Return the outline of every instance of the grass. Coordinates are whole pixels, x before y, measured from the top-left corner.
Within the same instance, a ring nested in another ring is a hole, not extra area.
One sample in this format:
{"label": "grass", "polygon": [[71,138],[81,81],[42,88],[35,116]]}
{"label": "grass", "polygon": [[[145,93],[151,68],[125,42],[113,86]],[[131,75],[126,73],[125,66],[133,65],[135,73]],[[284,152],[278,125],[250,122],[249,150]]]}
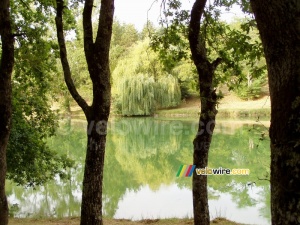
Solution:
{"label": "grass", "polygon": [[222,109],[218,110],[218,117],[227,118],[265,118],[269,118],[270,116],[270,108],[259,108],[257,109]]}
{"label": "grass", "polygon": [[[190,219],[146,219],[139,221],[134,221],[123,219],[104,219],[104,225],[142,225],[146,224],[161,225],[192,225],[194,220]],[[56,219],[52,218],[46,219],[29,219],[31,218],[23,219],[13,218],[9,220],[9,225],[79,225],[81,220],[77,217],[72,217],[70,218]],[[217,224],[218,225],[239,225],[239,223],[233,222],[228,220],[224,218],[217,218],[213,220],[212,219],[211,224],[213,225]]]}
{"label": "grass", "polygon": [[[223,118],[269,118],[270,112],[270,108],[260,108],[256,109],[218,109],[218,113],[217,116]],[[199,118],[199,109],[197,108],[178,108],[174,109],[158,110],[155,114],[156,116],[163,117],[195,117]]]}
{"label": "grass", "polygon": [[[251,101],[245,101],[238,98],[232,94],[231,94],[224,97],[220,102],[217,109],[218,111],[217,117],[222,118],[270,118],[270,100],[268,96],[265,96],[260,99],[255,100]],[[192,98],[186,101],[176,108],[170,109],[157,110],[155,114],[156,116],[163,117],[199,117],[200,111],[200,101],[199,97],[197,98]]]}
{"label": "grass", "polygon": [[171,109],[157,110],[155,113],[156,116],[163,117],[187,117],[185,116],[194,117],[199,117],[199,109],[195,108],[174,108],[176,109]]}

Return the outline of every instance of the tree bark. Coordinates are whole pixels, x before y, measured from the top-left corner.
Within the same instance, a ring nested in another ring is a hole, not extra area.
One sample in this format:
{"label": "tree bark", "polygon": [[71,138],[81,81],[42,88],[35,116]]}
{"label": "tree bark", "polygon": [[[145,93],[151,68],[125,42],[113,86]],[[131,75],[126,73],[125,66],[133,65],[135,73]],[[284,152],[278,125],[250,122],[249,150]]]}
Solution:
{"label": "tree bark", "polygon": [[[107,120],[104,120],[99,123],[101,127],[101,131],[94,128],[94,127],[98,126],[94,122],[94,120],[92,120],[87,123],[92,127],[92,131],[88,135],[88,142],[83,183],[83,190],[81,210],[81,225],[98,225],[103,224],[102,217],[102,189],[103,173],[105,152],[106,136],[106,126]],[[101,136],[102,131],[103,133]]]}
{"label": "tree bark", "polygon": [[114,0],[102,0],[99,18],[98,30],[95,42],[93,38],[92,20],[93,0],[86,0],[83,15],[84,41],[84,50],[89,72],[93,85],[93,101],[90,107],[77,91],[72,79],[69,65],[67,57],[67,53],[63,31],[62,17],[64,6],[62,0],[56,0],[57,4],[57,13],[56,20],[57,34],[60,50],[61,61],[64,72],[65,81],[72,96],[84,112],[88,123],[87,128],[87,148],[84,175],[82,195],[81,216],[81,225],[103,225],[102,212],[102,197],[103,175],[105,152],[107,126],[110,110],[110,103],[111,89],[110,80],[109,57],[109,51],[111,38],[114,9]]}
{"label": "tree bark", "polygon": [[300,0],[269,0],[263,1],[251,0],[251,4],[257,23],[264,49],[267,64],[271,104],[271,124],[270,128],[271,152],[271,206],[272,224],[300,224],[300,60]]}
{"label": "tree bark", "polygon": [[11,101],[12,96],[11,77],[12,73],[14,64],[14,39],[12,33],[11,27],[10,12],[10,0],[2,0],[0,3],[0,33],[1,37],[2,51],[0,69],[0,225],[8,225],[8,205],[6,196],[5,191],[5,183],[7,167],[6,162],[6,153],[11,127],[12,108]]}
{"label": "tree bark", "polygon": [[[192,54],[192,59],[197,69],[200,89],[201,111],[199,122],[198,132],[193,142],[194,148],[194,152],[193,156],[195,168],[203,168],[207,167],[209,150],[215,125],[215,119],[217,112],[216,108],[217,98],[213,85],[214,73],[216,68],[221,61],[219,58],[212,62],[209,62],[206,51],[205,40],[201,35],[200,28],[201,24],[200,23],[204,10],[206,0],[196,0],[191,11],[191,18],[189,26],[189,41]],[[194,173],[193,178],[193,196],[194,218],[194,225],[210,225],[210,220],[208,203],[207,180],[207,175],[201,175],[199,176]]]}

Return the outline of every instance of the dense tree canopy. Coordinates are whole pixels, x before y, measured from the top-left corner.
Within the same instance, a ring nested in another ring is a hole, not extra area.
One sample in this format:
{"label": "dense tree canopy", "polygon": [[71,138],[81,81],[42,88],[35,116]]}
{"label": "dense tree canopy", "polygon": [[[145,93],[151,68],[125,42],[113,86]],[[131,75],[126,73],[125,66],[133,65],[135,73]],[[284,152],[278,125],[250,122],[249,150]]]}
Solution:
{"label": "dense tree canopy", "polygon": [[52,74],[57,72],[55,63],[57,54],[55,49],[57,45],[51,34],[51,28],[53,24],[50,12],[48,12],[51,6],[46,2],[35,3],[34,0],[26,3],[17,1],[12,3],[12,13],[13,31],[19,35],[14,38],[16,39],[15,56],[15,65],[12,79],[13,97],[12,105],[13,109],[12,120],[12,130],[9,143],[7,155],[8,169],[8,178],[22,185],[34,185],[41,184],[52,178],[53,180],[55,174],[65,175],[64,170],[72,165],[71,161],[67,159],[64,152],[57,153],[57,152],[49,149],[46,144],[46,138],[54,135],[58,118],[56,114],[51,108],[51,99],[53,95],[51,87],[54,81]]}
{"label": "dense tree canopy", "polygon": [[[263,50],[256,26],[255,22],[251,16],[241,19],[237,18],[230,23],[221,20],[221,6],[231,7],[237,1],[229,1],[227,4],[224,0],[206,4],[204,16],[202,20],[203,25],[201,31],[206,42],[207,57],[211,60],[218,57],[222,58],[222,62],[215,72],[214,87],[225,84],[232,90],[238,94],[238,96],[244,99],[251,99],[260,97],[261,91],[261,87],[266,84],[266,65],[263,56]],[[191,53],[188,48],[188,23],[190,19],[190,12],[187,10],[181,10],[181,1],[164,1],[165,7],[162,12],[161,29],[151,35],[151,48],[158,52],[160,58],[166,70],[173,70],[184,60],[190,59]]]}

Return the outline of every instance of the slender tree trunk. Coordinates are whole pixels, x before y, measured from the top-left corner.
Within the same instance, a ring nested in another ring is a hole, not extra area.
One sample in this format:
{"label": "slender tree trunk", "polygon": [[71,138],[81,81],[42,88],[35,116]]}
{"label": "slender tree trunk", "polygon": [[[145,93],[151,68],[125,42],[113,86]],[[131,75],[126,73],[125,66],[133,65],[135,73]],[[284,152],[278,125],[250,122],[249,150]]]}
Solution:
{"label": "slender tree trunk", "polygon": [[[208,155],[214,129],[215,125],[215,118],[217,113],[216,106],[217,101],[217,97],[215,93],[212,89],[212,85],[211,81],[213,76],[213,71],[206,71],[205,73],[197,68],[198,70],[199,77],[202,77],[200,84],[201,108],[201,113],[200,117],[199,122],[198,132],[193,142],[194,146],[194,153],[193,157],[196,168],[203,168],[207,167],[208,163]],[[197,225],[206,225],[210,224],[209,210],[208,203],[207,180],[207,175],[198,175],[194,174],[193,179],[193,194],[194,216],[194,223]]]}
{"label": "slender tree trunk", "polygon": [[251,0],[251,5],[254,12],[264,49],[267,64],[271,103],[271,124],[270,129],[271,151],[271,206],[272,224],[300,224],[300,60],[300,0],[269,0],[263,1]]}
{"label": "slender tree trunk", "polygon": [[92,18],[92,13],[94,5],[92,0],[85,0],[83,15],[84,41],[84,50],[90,76],[93,86],[93,102],[90,107],[77,91],[72,78],[67,56],[67,52],[63,32],[62,14],[65,7],[63,0],[56,0],[57,6],[57,13],[56,20],[57,34],[60,50],[61,61],[63,68],[65,81],[69,91],[74,99],[84,112],[88,123],[87,130],[87,148],[84,175],[82,195],[81,216],[81,225],[103,225],[102,212],[102,197],[103,175],[105,152],[107,126],[110,110],[111,87],[110,80],[109,57],[109,51],[112,32],[112,28],[114,9],[114,0],[101,0],[101,7],[100,11],[97,35],[94,41],[93,37]]}
{"label": "slender tree trunk", "polygon": [[[200,32],[200,23],[204,10],[206,0],[196,0],[191,11],[191,18],[189,28],[189,42],[193,61],[197,69],[200,89],[201,107],[201,113],[199,121],[198,132],[193,142],[194,146],[194,165],[198,168],[205,168],[208,164],[208,155],[214,129],[215,125],[215,119],[217,112],[216,108],[217,98],[213,85],[214,74],[216,67],[220,64],[221,60],[220,57],[211,63],[207,57],[204,35],[202,36]],[[207,175],[201,175],[199,176],[194,173],[193,178],[193,196],[194,218],[194,225],[210,225],[210,220],[208,203],[207,182]]]}
{"label": "slender tree trunk", "polygon": [[14,62],[14,40],[11,29],[10,14],[10,4],[9,0],[2,0],[0,3],[0,33],[1,37],[2,51],[0,69],[0,225],[8,225],[8,206],[7,199],[5,193],[5,183],[7,167],[6,164],[6,153],[11,127],[12,108],[11,101],[12,95],[11,78]]}

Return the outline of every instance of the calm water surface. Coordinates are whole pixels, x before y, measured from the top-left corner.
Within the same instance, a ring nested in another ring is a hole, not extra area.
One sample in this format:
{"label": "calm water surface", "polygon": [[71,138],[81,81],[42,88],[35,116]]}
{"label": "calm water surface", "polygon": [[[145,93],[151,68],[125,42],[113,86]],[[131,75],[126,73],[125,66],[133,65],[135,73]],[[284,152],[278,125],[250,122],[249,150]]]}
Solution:
{"label": "calm water surface", "polygon": [[[150,218],[184,218],[193,216],[192,204],[191,177],[177,178],[176,174],[181,164],[192,164],[192,141],[195,135],[197,126],[197,120],[179,120],[147,118],[112,118],[109,124],[109,129],[104,176],[104,215],[111,218],[123,218],[136,220]],[[209,161],[209,168],[247,168],[251,171],[249,176],[234,176],[224,175],[208,177],[209,189],[209,203],[211,218],[221,216],[239,222],[249,224],[270,224],[270,198],[269,183],[263,179],[267,178],[269,174],[269,141],[266,137],[268,128],[255,121],[242,122],[224,121],[217,124],[211,147]],[[25,189],[8,182],[7,187],[7,193],[11,208],[11,215],[17,217],[64,217],[80,215],[81,189],[86,142],[85,133],[86,122],[76,120],[71,123],[65,122],[61,127],[57,135],[49,140],[50,147],[56,150],[67,154],[76,161],[77,168],[70,170],[70,180],[63,181],[58,178],[42,187]]]}

